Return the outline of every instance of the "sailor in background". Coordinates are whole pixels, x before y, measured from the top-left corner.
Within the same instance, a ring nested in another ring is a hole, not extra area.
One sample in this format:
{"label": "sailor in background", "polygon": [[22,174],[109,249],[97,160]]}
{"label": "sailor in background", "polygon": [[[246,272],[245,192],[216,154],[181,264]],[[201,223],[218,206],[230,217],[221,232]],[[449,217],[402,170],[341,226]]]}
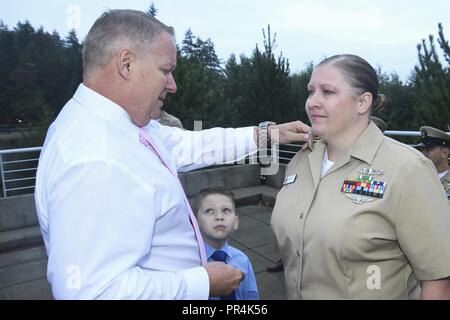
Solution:
{"label": "sailor in background", "polygon": [[428,126],[424,126],[420,128],[422,139],[420,144],[416,146],[424,155],[432,161],[435,166],[438,173],[439,178],[450,200],[450,173],[448,160],[450,153],[450,135],[445,132],[435,128]]}

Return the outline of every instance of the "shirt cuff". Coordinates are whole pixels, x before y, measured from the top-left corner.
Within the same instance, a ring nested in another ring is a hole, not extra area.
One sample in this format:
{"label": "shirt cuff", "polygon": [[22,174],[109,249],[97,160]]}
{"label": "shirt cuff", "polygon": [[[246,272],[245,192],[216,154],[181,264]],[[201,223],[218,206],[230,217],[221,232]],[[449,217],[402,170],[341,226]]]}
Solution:
{"label": "shirt cuff", "polygon": [[198,267],[185,270],[181,272],[184,278],[186,285],[186,293],[185,300],[207,300],[209,296],[210,284],[208,275],[206,269],[202,267]]}
{"label": "shirt cuff", "polygon": [[251,127],[247,127],[237,128],[238,134],[238,140],[242,138],[240,137],[245,137],[245,140],[248,141],[248,145],[247,143],[240,144],[239,146],[245,146],[246,150],[244,152],[250,154],[257,151],[258,149],[257,142],[256,144],[254,133],[255,129],[255,125]]}

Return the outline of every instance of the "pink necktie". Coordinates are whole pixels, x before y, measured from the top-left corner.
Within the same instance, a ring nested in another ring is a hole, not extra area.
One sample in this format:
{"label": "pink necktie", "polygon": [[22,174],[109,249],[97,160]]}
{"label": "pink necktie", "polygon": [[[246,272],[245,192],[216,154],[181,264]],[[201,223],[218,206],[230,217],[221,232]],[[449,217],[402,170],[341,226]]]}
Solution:
{"label": "pink necktie", "polygon": [[180,181],[176,173],[166,163],[156,147],[152,139],[148,133],[142,128],[140,128],[140,142],[155,153],[157,155],[161,162],[169,171],[176,179],[180,184],[183,191],[183,195],[185,203],[188,209],[191,223],[194,229],[195,234],[199,247],[201,262],[204,267],[207,263],[205,247],[198,225],[197,221],[193,213],[190,205]]}

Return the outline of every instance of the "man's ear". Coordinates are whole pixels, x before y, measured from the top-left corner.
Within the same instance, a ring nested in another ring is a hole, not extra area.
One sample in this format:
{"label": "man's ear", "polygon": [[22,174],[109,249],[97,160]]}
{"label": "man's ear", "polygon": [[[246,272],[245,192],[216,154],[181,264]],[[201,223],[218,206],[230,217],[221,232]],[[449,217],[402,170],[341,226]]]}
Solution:
{"label": "man's ear", "polygon": [[135,61],[135,55],[128,49],[123,49],[118,53],[117,58],[117,69],[120,75],[126,80],[130,80],[131,78],[131,73],[134,61]]}
{"label": "man's ear", "polygon": [[358,112],[360,114],[365,114],[370,111],[370,107],[372,104],[373,99],[372,94],[368,92],[363,92],[358,98],[359,105]]}

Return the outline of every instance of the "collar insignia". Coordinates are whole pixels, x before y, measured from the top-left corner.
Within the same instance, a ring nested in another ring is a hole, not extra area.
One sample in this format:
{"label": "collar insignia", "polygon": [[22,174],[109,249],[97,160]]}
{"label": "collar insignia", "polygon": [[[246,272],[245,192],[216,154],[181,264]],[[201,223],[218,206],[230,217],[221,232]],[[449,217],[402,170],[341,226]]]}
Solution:
{"label": "collar insignia", "polygon": [[383,170],[370,167],[368,168],[362,167],[359,171],[360,174],[365,175],[371,176],[372,175],[381,175],[385,172]]}

